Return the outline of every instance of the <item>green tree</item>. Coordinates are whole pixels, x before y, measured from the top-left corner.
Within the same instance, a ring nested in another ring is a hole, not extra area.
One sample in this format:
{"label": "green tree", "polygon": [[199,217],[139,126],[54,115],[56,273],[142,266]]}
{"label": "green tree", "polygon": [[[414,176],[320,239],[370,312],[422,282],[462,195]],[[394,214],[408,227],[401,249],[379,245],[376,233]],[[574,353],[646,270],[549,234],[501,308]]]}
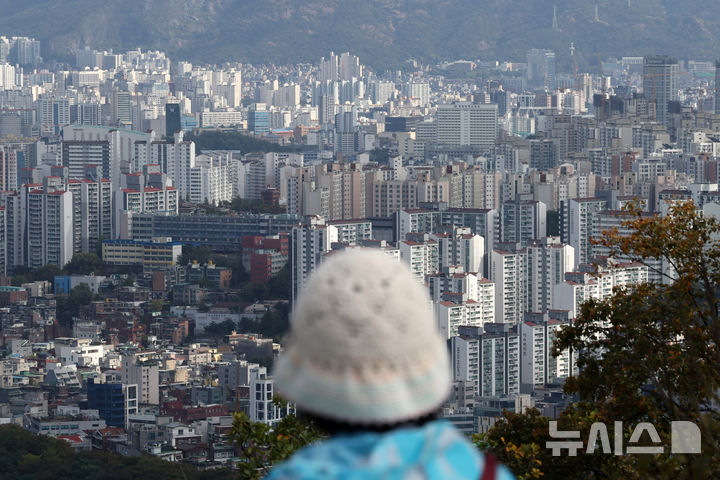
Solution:
{"label": "green tree", "polygon": [[667,447],[664,454],[648,458],[632,457],[641,478],[688,478],[699,479],[720,477],[720,382],[720,325],[718,295],[720,291],[720,225],[716,219],[704,216],[689,202],[672,204],[666,216],[646,216],[637,205],[629,205],[623,231],[633,232],[622,236],[617,228],[608,231],[597,241],[610,249],[612,255],[652,265],[651,260],[661,260],[672,273],[660,272],[664,281],[614,289],[612,297],[602,301],[592,300],[583,304],[577,321],[559,334],[555,352],[568,348],[581,353],[578,361],[579,375],[566,381],[566,390],[593,404],[600,417],[609,421],[619,420],[631,425],[650,421],[658,431],[664,445],[670,445],[670,426],[672,421],[689,421],[698,425],[702,434],[702,455],[669,454]]}
{"label": "green tree", "polygon": [[[690,202],[671,205],[667,216],[648,216],[636,205],[628,206],[622,227],[603,232],[602,238],[592,240],[609,248],[611,257],[644,263],[651,269],[660,261],[669,268],[657,272],[665,281],[616,288],[606,301],[590,300],[582,305],[577,319],[558,334],[554,354],[569,348],[577,354],[580,373],[566,381],[565,392],[579,396],[580,401],[567,408],[558,418],[558,430],[581,430],[581,439],[589,439],[589,428],[594,421],[607,424],[612,448],[615,421],[622,422],[622,444],[628,446],[631,433],[640,422],[649,422],[655,427],[665,448],[664,453],[656,455],[613,455],[579,452],[577,456],[553,457],[547,448],[549,420],[535,411],[519,414],[508,413],[485,435],[475,437],[478,446],[495,454],[520,478],[697,479],[720,478],[720,421],[717,408],[720,392],[720,325],[718,318],[720,283],[720,225],[717,220],[703,216]],[[701,428],[702,454],[670,454],[671,421],[689,421]]]}
{"label": "green tree", "polygon": [[165,303],[162,299],[155,299],[151,301],[151,305],[150,305],[152,313],[153,312],[160,312],[163,310]]}
{"label": "green tree", "polygon": [[11,277],[11,282],[12,286],[21,286],[22,284],[27,283],[31,280],[27,275],[20,273],[16,274],[12,274],[14,275]]}
{"label": "green tree", "polygon": [[65,265],[64,270],[69,274],[76,274],[87,275],[93,273],[102,269],[103,263],[101,259],[94,253],[81,252],[74,254],[70,262]]}
{"label": "green tree", "polygon": [[31,272],[33,281],[43,281],[54,282],[55,277],[63,275],[63,270],[55,264],[47,264]]}
{"label": "green tree", "polygon": [[315,425],[293,415],[285,417],[273,428],[263,423],[254,422],[244,413],[235,413],[233,421],[233,425],[229,436],[238,447],[240,451],[240,461],[238,465],[242,478],[253,479],[258,479],[267,475],[273,465],[287,458],[298,449],[315,442],[322,438],[322,433]]}
{"label": "green tree", "polygon": [[230,334],[237,329],[237,325],[232,319],[227,319],[221,322],[212,322],[205,327],[204,331],[205,335],[204,336],[212,338],[217,341],[224,336]]}
{"label": "green tree", "polygon": [[75,287],[66,295],[59,295],[56,300],[57,318],[61,325],[68,326],[72,325],[72,318],[78,315],[82,307],[89,304],[94,300],[95,296],[89,286],[83,283]]}
{"label": "green tree", "polygon": [[212,251],[209,246],[198,246],[190,244],[185,244],[182,248],[182,253],[178,258],[178,265],[187,265],[196,260],[199,264],[206,264],[211,257]]}

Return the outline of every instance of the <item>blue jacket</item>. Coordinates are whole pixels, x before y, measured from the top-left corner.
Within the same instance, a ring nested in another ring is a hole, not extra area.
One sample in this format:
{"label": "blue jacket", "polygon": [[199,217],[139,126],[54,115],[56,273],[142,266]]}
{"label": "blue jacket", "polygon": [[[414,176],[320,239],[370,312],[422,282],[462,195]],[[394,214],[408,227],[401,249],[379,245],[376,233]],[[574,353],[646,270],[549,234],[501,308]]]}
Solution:
{"label": "blue jacket", "polygon": [[[347,435],[339,435],[326,441],[303,448],[286,461],[276,466],[266,479],[271,480],[291,479],[296,480],[322,479],[447,480],[480,480],[486,459],[481,452],[447,422],[435,421],[418,428],[403,428],[384,433],[363,432]],[[504,467],[498,464],[495,480],[514,480],[513,475]]]}

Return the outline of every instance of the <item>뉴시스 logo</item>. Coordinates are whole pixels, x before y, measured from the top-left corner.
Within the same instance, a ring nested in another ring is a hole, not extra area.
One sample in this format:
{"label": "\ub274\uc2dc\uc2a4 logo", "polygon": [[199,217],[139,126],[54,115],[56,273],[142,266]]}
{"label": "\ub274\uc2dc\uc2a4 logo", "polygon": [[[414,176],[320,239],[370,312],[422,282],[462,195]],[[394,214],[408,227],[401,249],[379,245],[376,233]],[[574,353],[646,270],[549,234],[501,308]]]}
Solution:
{"label": "\ub274\uc2dc\uc2a4 logo", "polygon": [[[645,431],[654,445],[650,446],[629,445],[623,451],[623,422],[615,421],[613,431],[613,446],[611,447],[607,426],[601,422],[593,423],[589,432],[586,453],[591,454],[595,452],[599,440],[601,453],[618,455],[631,454],[661,454],[665,452],[666,446],[661,444],[661,439],[652,423],[643,422],[636,425],[629,439],[629,444],[638,444]],[[670,453],[677,454],[701,454],[701,433],[699,428],[695,423],[687,421],[672,421],[671,426],[671,438]],[[551,438],[564,440],[546,442],[546,448],[552,449],[552,456],[560,456],[565,448],[569,456],[576,456],[578,451],[582,450],[584,446],[580,431],[557,431],[557,421],[549,421],[549,433]]]}

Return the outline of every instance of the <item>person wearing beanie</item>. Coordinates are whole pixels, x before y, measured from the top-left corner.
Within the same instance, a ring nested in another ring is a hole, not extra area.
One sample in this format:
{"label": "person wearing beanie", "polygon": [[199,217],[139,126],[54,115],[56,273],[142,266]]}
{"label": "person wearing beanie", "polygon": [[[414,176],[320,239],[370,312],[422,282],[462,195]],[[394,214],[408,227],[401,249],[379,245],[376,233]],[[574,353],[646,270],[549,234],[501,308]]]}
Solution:
{"label": "person wearing beanie", "polygon": [[295,404],[298,412],[309,417],[331,435],[328,440],[303,448],[273,469],[267,479],[473,479],[510,480],[514,478],[507,469],[485,456],[449,423],[437,419],[437,413],[451,392],[451,369],[446,344],[437,330],[426,288],[419,284],[405,265],[379,251],[368,249],[353,249],[332,255],[309,277],[294,308],[289,343],[274,368],[275,387],[280,396]]}

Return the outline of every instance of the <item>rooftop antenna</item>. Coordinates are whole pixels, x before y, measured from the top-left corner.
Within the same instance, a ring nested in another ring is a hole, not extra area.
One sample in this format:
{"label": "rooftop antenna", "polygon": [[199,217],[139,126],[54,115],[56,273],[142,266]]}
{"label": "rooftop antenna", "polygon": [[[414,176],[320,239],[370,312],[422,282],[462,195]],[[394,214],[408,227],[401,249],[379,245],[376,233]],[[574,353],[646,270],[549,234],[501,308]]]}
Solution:
{"label": "rooftop antenna", "polygon": [[574,57],[575,47],[574,42],[571,42],[570,47],[570,53],[571,57]]}
{"label": "rooftop antenna", "polygon": [[556,6],[553,6],[553,18],[552,29],[555,31],[560,31],[557,20],[557,10]]}

